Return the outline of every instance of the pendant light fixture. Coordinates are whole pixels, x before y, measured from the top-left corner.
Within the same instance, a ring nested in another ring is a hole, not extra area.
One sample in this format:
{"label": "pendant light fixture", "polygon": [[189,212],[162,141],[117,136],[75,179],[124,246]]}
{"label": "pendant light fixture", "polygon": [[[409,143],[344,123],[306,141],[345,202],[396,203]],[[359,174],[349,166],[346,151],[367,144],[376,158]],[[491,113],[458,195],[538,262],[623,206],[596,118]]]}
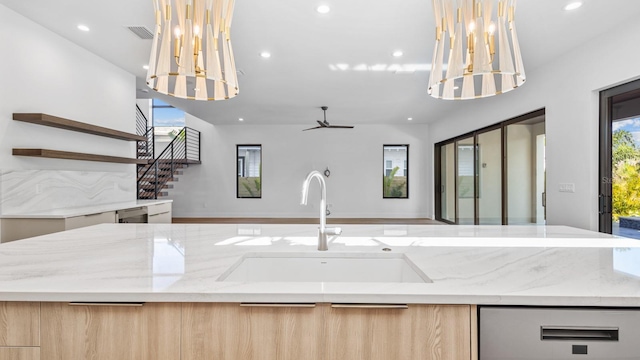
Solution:
{"label": "pendant light fixture", "polygon": [[237,75],[230,38],[230,29],[234,5],[234,0],[153,0],[156,17],[156,24],[147,77],[147,85],[160,93],[191,100],[224,100],[238,95]]}
{"label": "pendant light fixture", "polygon": [[428,90],[429,94],[436,98],[451,100],[481,98],[496,95],[510,91],[522,85],[526,79],[514,20],[516,0],[433,0],[434,13],[436,26],[436,39]]}

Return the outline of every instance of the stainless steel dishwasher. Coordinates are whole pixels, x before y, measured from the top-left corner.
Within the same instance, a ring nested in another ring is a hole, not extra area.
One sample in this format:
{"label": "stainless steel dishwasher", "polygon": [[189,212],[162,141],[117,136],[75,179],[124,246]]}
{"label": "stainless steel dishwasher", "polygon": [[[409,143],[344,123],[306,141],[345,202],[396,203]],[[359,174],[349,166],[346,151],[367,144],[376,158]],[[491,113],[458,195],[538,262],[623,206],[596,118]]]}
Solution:
{"label": "stainless steel dishwasher", "polygon": [[640,359],[640,309],[590,308],[497,307],[492,306],[482,306],[479,311],[479,360],[536,360],[561,359],[636,360]]}

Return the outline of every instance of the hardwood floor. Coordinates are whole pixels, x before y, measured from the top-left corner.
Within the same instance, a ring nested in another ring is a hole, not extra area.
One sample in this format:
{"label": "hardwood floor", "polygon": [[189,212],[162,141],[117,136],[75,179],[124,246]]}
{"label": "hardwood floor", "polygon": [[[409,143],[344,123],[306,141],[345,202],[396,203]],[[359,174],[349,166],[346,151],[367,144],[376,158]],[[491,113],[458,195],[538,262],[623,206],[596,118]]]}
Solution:
{"label": "hardwood floor", "polygon": [[[199,218],[173,217],[171,223],[184,224],[243,224],[247,223],[256,224],[318,224],[318,218],[235,218],[213,217],[197,217]],[[426,218],[330,218],[326,220],[328,224],[390,224],[413,225],[444,225],[444,223]]]}

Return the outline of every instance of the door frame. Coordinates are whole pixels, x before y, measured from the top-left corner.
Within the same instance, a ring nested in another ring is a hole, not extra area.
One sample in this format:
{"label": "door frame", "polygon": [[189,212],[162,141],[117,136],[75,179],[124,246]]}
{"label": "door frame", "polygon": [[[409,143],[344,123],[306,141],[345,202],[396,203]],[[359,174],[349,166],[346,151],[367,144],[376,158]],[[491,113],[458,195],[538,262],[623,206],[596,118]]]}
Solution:
{"label": "door frame", "polygon": [[612,144],[613,108],[614,98],[624,98],[626,94],[632,93],[637,94],[633,97],[640,97],[640,80],[635,80],[600,92],[600,108],[599,131],[599,165],[598,182],[599,186],[598,193],[599,232],[611,234],[612,230]]}

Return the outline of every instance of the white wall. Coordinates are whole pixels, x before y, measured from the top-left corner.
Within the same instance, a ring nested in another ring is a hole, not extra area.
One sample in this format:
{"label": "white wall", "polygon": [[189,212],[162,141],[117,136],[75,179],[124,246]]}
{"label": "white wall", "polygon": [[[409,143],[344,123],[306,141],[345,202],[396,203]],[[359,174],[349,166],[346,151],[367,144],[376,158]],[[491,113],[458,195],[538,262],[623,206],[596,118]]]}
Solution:
{"label": "white wall", "polygon": [[[431,147],[427,146],[427,125],[392,126],[384,125],[358,125],[352,130],[319,130],[302,132],[302,127],[287,125],[236,125],[214,126],[187,115],[187,125],[201,131],[202,165],[190,166],[168,194],[174,199],[174,217],[318,217],[319,188],[315,180],[310,190],[308,207],[300,204],[302,182],[309,171],[330,169],[331,175],[326,179],[328,203],[333,217],[433,217],[428,205],[433,192],[427,185],[427,160],[431,158]],[[410,144],[409,157],[409,199],[382,199],[383,144]],[[236,199],[236,144],[262,144],[263,181],[262,199]]]}
{"label": "white wall", "polygon": [[[17,112],[43,113],[128,132],[135,133],[135,77],[112,64],[85,50],[0,4],[0,48],[2,52],[2,74],[0,82],[0,168],[3,172],[17,170],[65,170],[65,176],[72,176],[74,170],[79,174],[89,172],[108,172],[119,173],[115,178],[121,178],[123,173],[131,174],[123,188],[130,189],[130,200],[135,200],[135,165],[12,156],[12,148],[41,148],[127,157],[135,157],[135,142],[130,142],[31,124],[12,120],[12,113]],[[46,187],[54,192],[56,187]],[[47,176],[39,171],[40,176]]]}
{"label": "white wall", "polygon": [[[640,77],[638,62],[640,55],[640,47],[632,45],[640,43],[640,22],[634,19],[576,48],[543,67],[528,70],[526,83],[520,88],[502,95],[485,99],[468,101],[448,118],[430,125],[430,144],[541,108],[546,108],[547,164],[547,224],[563,224],[593,230],[598,229],[598,135],[599,91]],[[558,189],[559,183],[574,183],[576,193],[560,193]]]}

